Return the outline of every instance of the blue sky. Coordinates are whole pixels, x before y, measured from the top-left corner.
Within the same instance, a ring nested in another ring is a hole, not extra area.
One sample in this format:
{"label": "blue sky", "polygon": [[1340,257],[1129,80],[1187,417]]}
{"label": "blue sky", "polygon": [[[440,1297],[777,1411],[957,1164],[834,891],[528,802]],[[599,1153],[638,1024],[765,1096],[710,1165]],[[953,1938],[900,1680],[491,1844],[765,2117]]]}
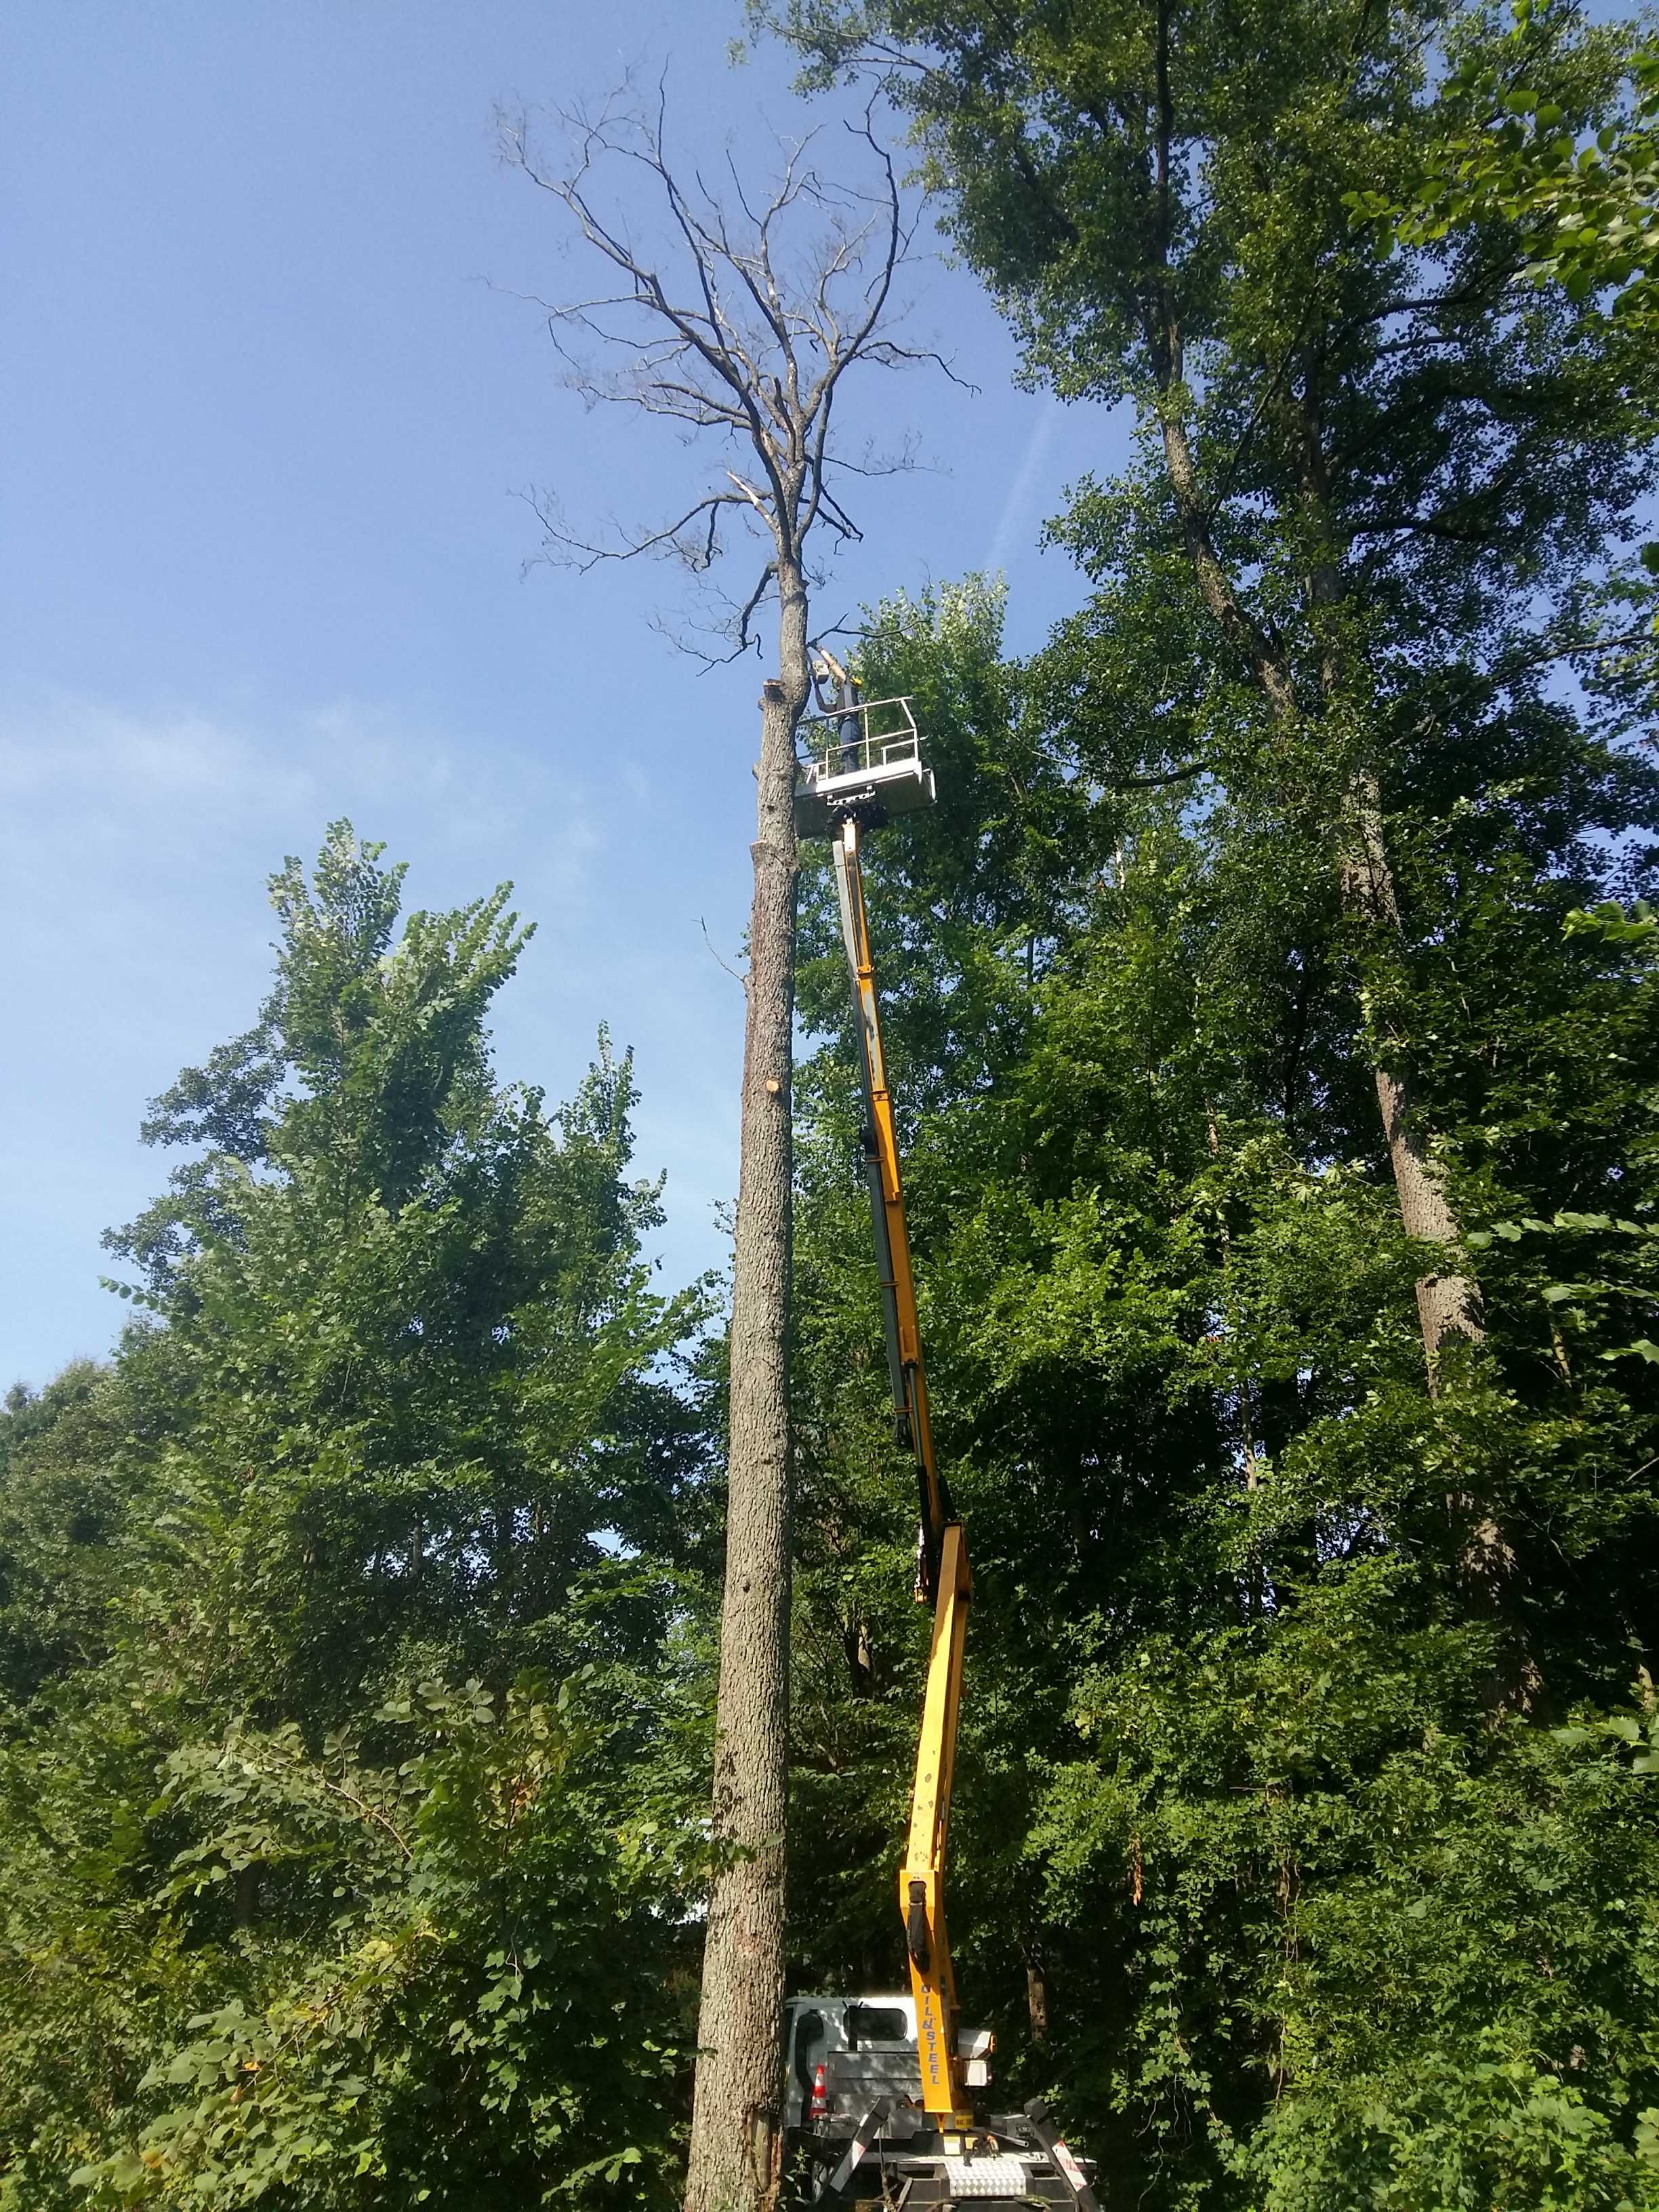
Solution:
{"label": "blue sky", "polygon": [[[415,904],[459,902],[509,877],[538,932],[494,1025],[501,1073],[568,1095],[603,1020],[638,1054],[640,1170],[668,1171],[664,1279],[678,1281],[724,1255],[714,1209],[733,1191],[741,994],[703,940],[735,958],[747,909],[758,664],[701,675],[650,627],[679,602],[674,572],[644,563],[580,578],[539,565],[528,489],[552,488],[574,517],[661,518],[699,469],[662,425],[588,416],[561,386],[540,318],[516,294],[564,295],[579,278],[550,204],[495,157],[495,104],[603,95],[629,67],[667,70],[672,134],[685,150],[767,169],[770,131],[801,127],[781,59],[726,60],[738,13],[722,0],[591,8],[542,0],[246,0],[242,5],[27,0],[11,10],[0,158],[5,196],[0,700],[0,915],[5,1054],[0,1074],[0,1380],[43,1381],[70,1357],[106,1350],[123,1310],[100,1286],[99,1231],[134,1214],[169,1164],[137,1142],[144,1102],[252,1017],[270,964],[265,877],[342,814],[407,860]],[[919,431],[941,468],[873,487],[859,507],[866,538],[819,603],[827,617],[900,586],[994,566],[1009,574],[1011,643],[1026,649],[1079,593],[1076,575],[1035,541],[1066,481],[1121,458],[1118,422],[1015,390],[1009,341],[970,278],[934,259],[913,273],[911,331],[951,354],[978,396],[927,375],[873,380],[856,430]]]}

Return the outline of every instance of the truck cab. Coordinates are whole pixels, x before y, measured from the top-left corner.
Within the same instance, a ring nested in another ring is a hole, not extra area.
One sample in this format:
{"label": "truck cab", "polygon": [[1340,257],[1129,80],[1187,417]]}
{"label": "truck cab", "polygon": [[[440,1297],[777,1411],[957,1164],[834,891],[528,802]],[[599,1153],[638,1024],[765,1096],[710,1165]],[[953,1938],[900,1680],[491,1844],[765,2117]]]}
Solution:
{"label": "truck cab", "polygon": [[[792,2131],[815,2123],[858,2120],[878,2095],[890,2092],[918,2102],[921,2094],[914,1996],[908,1993],[860,1997],[805,1996],[788,2000],[786,2006],[787,2067],[785,2126]],[[988,2030],[963,2030],[958,2039],[970,2087],[988,2086],[994,2038]]]}
{"label": "truck cab", "polygon": [[[1055,2134],[1040,2102],[1017,2114],[986,2117],[965,2134],[941,2134],[924,2109],[914,1996],[896,1994],[863,1996],[801,1996],[786,2002],[786,2141],[794,2202],[836,2208],[875,2207],[898,2196],[915,2211],[962,2203],[1092,2206],[1085,2171]],[[979,2093],[988,2087],[994,2039],[987,2029],[962,2029],[957,2036],[965,2086]]]}

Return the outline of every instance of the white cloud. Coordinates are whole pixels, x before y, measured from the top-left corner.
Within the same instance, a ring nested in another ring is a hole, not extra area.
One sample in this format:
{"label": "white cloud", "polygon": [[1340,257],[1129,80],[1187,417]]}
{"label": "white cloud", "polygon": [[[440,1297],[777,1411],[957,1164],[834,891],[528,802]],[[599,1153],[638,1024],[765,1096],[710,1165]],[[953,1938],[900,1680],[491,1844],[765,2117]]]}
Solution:
{"label": "white cloud", "polygon": [[285,851],[312,852],[328,818],[348,814],[364,834],[388,839],[397,854],[450,851],[459,860],[512,848],[534,823],[537,897],[566,908],[586,896],[594,857],[605,846],[585,783],[562,762],[510,751],[484,738],[412,731],[388,708],[346,700],[267,719],[222,717],[191,706],[136,709],[55,689],[0,693],[0,843],[12,888],[46,874],[57,884],[90,849],[152,842],[151,860],[240,845],[256,866],[275,866]]}
{"label": "white cloud", "polygon": [[172,806],[191,799],[288,804],[304,800],[309,780],[302,771],[262,751],[246,733],[193,710],[161,709],[140,714],[54,690],[0,698],[0,794],[13,801],[80,795],[120,803],[152,799]]}

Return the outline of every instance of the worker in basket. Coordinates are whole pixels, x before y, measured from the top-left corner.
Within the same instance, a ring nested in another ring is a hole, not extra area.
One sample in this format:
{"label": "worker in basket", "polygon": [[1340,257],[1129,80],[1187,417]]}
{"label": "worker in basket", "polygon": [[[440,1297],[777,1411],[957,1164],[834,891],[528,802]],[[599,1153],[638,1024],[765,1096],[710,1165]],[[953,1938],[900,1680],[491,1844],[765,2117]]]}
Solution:
{"label": "worker in basket", "polygon": [[836,774],[853,774],[860,766],[861,709],[858,684],[842,664],[821,644],[812,647],[811,666],[816,700],[820,714],[827,720],[838,722],[840,745]]}

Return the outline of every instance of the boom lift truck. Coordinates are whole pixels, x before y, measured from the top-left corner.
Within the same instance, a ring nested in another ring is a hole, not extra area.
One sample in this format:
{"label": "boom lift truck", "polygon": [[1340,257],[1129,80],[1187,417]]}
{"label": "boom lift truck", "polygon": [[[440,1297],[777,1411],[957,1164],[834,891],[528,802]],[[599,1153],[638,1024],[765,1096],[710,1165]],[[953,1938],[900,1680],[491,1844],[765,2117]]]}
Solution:
{"label": "boom lift truck", "polygon": [[987,2110],[992,2036],[959,2026],[945,1922],[944,1874],[971,1580],[962,1522],[935,1460],[892,1105],[884,1061],[860,854],[863,835],[934,802],[934,785],[908,698],[864,702],[844,668],[820,647],[814,654],[817,714],[806,720],[810,755],[798,770],[795,813],[800,836],[830,839],[860,1053],[866,1113],[863,1141],[897,1441],[914,1458],[920,1503],[917,1595],[935,1613],[899,1902],[909,1965],[909,1993],[864,1998],[796,1997],[787,2002],[787,2137],[812,2203],[932,2208],[962,2203],[1060,2205],[1098,2212],[1086,2172],[1057,2135],[1040,2100],[1012,2115]]}

